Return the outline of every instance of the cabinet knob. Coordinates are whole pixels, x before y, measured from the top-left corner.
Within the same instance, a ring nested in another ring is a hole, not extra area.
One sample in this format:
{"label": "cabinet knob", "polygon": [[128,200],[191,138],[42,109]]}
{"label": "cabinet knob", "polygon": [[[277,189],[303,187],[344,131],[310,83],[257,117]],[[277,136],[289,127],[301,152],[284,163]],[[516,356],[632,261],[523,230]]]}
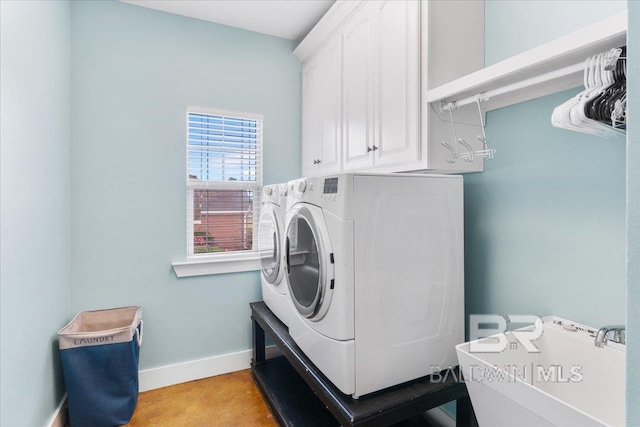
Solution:
{"label": "cabinet knob", "polygon": [[373,145],[372,147],[373,151],[377,150],[379,148],[377,146]]}
{"label": "cabinet knob", "polygon": [[374,150],[370,147],[368,146],[367,146],[367,152],[370,152]]}
{"label": "cabinet knob", "polygon": [[317,161],[317,164],[320,164],[321,162],[321,161],[319,158]]}

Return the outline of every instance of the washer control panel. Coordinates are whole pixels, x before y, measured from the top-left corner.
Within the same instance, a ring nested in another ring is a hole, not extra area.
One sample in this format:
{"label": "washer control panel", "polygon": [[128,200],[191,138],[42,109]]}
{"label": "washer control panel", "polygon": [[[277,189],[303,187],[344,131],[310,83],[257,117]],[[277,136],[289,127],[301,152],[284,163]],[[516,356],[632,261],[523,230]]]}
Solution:
{"label": "washer control panel", "polygon": [[323,190],[321,198],[324,200],[328,200],[335,201],[336,199],[336,195],[338,192],[338,177],[333,177],[329,178],[325,178],[323,184]]}
{"label": "washer control panel", "polygon": [[324,179],[323,192],[325,194],[336,194],[338,191],[338,177],[334,177],[330,178],[326,178]]}

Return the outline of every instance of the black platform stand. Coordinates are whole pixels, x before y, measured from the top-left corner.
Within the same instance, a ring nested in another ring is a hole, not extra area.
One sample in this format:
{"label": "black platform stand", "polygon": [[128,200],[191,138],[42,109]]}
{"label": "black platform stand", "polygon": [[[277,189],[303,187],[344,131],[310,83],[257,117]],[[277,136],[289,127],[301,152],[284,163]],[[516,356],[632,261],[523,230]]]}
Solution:
{"label": "black platform stand", "polygon": [[[256,383],[265,397],[280,425],[308,427],[315,426],[387,426],[391,425],[406,426],[427,425],[418,421],[421,413],[450,401],[457,400],[457,426],[477,426],[465,384],[461,381],[457,368],[447,370],[433,376],[428,376],[355,399],[339,391],[304,354],[289,335],[287,327],[274,315],[263,302],[250,303],[253,328],[253,349],[252,372]],[[265,359],[265,332],[285,357]]]}

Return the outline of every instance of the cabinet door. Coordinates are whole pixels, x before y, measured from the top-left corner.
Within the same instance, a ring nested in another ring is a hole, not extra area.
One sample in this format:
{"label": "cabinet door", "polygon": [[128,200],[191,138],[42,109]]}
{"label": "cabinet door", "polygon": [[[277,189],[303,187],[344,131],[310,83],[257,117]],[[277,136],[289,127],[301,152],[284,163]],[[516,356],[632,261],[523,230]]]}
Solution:
{"label": "cabinet door", "polygon": [[420,108],[420,2],[416,0],[388,0],[375,2],[376,44],[376,72],[375,85],[376,89],[375,110],[376,117],[374,150],[376,167],[414,162],[420,159],[419,128]]}
{"label": "cabinet door", "polygon": [[301,171],[303,176],[312,176],[318,174],[317,161],[318,157],[316,151],[320,135],[320,123],[319,118],[321,109],[319,95],[320,90],[319,71],[318,60],[313,60],[303,65],[302,76],[302,122]]}
{"label": "cabinet door", "polygon": [[320,134],[317,141],[318,145],[316,149],[319,170],[320,174],[329,174],[341,171],[342,107],[341,99],[342,93],[342,55],[341,38],[337,36],[327,43],[320,55],[318,66],[320,81],[319,87],[320,111],[319,123],[320,127]]}
{"label": "cabinet door", "polygon": [[373,50],[374,36],[373,9],[372,4],[367,3],[349,21],[343,30],[344,56],[344,116],[343,169],[348,170],[359,169],[373,166],[373,147],[374,65]]}

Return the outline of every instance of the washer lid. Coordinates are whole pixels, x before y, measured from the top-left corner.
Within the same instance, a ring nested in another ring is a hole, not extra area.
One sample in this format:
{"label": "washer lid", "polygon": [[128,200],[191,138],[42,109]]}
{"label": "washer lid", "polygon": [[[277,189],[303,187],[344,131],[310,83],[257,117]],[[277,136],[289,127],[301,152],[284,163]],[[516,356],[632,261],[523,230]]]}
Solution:
{"label": "washer lid", "polygon": [[327,312],[333,292],[334,273],[331,258],[331,248],[330,243],[321,209],[311,205],[301,204],[292,210],[287,228],[286,247],[286,266],[290,295],[294,305],[300,314],[312,320],[320,320]]}

